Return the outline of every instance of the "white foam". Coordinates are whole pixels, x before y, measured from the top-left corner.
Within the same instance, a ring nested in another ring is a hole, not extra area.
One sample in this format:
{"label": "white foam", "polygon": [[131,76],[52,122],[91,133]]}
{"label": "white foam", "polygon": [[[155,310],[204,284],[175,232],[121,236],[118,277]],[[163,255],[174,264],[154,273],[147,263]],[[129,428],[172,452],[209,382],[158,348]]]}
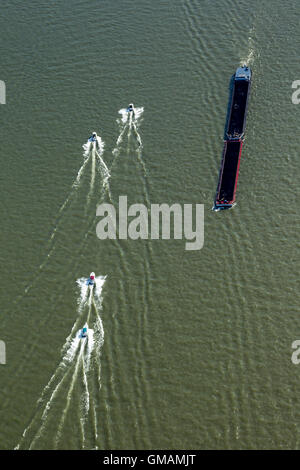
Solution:
{"label": "white foam", "polygon": [[84,150],[83,156],[86,157],[88,157],[91,152],[92,149],[94,148],[102,155],[104,151],[105,145],[104,141],[102,139],[98,134],[95,142],[87,140],[87,142],[82,145],[82,146]]}
{"label": "white foam", "polygon": [[92,146],[92,142],[90,142],[89,140],[82,146],[84,150],[83,156],[85,157],[88,157],[89,154]]}
{"label": "white foam", "polygon": [[102,305],[102,292],[103,288],[106,278],[106,276],[96,276],[95,281],[94,297],[96,306],[96,308],[100,310]]}
{"label": "white foam", "polygon": [[95,343],[94,334],[94,330],[92,329],[88,329],[87,344],[87,353],[85,357],[85,366],[87,371],[89,370],[90,366],[91,355],[94,349]]}
{"label": "white foam", "polygon": [[[39,426],[31,439],[29,447],[31,450],[46,430],[48,420],[52,415],[52,408],[54,405],[63,407],[61,414],[61,418],[56,429],[55,442],[57,446],[61,437],[64,426],[67,413],[69,409],[75,384],[78,381],[80,366],[82,366],[82,377],[84,389],[80,398],[81,408],[81,416],[80,423],[82,435],[83,446],[85,441],[85,428],[90,407],[90,395],[88,373],[91,367],[91,359],[94,353],[97,379],[100,386],[100,354],[104,339],[104,330],[100,314],[103,287],[107,276],[95,276],[96,285],[94,289],[89,289],[85,277],[79,278],[76,282],[79,287],[78,304],[78,316],[74,323],[71,331],[62,348],[62,355],[61,360],[50,380],[44,389],[37,403],[38,404],[44,403],[43,408],[38,407],[32,419],[24,431],[21,439],[16,448],[17,449],[23,446],[24,440],[28,433],[33,430],[33,425],[39,422]],[[71,373],[70,382],[67,388],[67,393],[63,401],[56,399],[63,383],[67,381]],[[85,319],[84,327],[88,329],[86,338],[81,337],[82,328],[78,329],[79,321],[82,325]],[[97,436],[96,413],[95,404],[93,410],[95,417],[95,433]],[[93,322],[93,328],[89,328],[88,324],[90,317]],[[46,391],[50,392],[46,402]],[[95,315],[93,320],[92,312],[95,309]]]}
{"label": "white foam", "polygon": [[102,158],[101,153],[98,153],[96,150],[96,155],[98,158],[100,166],[100,170],[103,174],[104,172],[104,176],[109,177],[110,177],[110,173],[108,168],[103,159]]}
{"label": "white foam", "polygon": [[255,56],[255,45],[253,37],[254,37],[255,31],[254,27],[252,27],[249,32],[248,43],[248,48],[247,55],[243,58],[241,59],[240,64],[241,66],[245,65],[250,67],[253,64]]}
{"label": "white foam", "polygon": [[95,144],[92,150],[92,167],[89,191],[87,195],[86,214],[87,212],[88,206],[90,202],[91,198],[94,188],[95,181],[96,167],[96,157],[95,152],[96,152],[95,148]]}
{"label": "white foam", "polygon": [[73,339],[69,347],[64,355],[62,360],[66,363],[67,361],[68,363],[72,362],[75,356],[77,350],[79,346],[81,340],[80,335],[80,331],[82,330],[79,330],[76,335]]}
{"label": "white foam", "polygon": [[138,142],[140,147],[142,147],[142,142],[140,134],[138,132],[137,127],[135,123],[133,123],[133,126],[137,139]]}
{"label": "white foam", "polygon": [[135,120],[138,120],[142,115],[144,111],[144,107],[138,107],[136,108],[135,109]]}
{"label": "white foam", "polygon": [[105,145],[103,140],[102,140],[100,136],[97,136],[97,141],[98,147],[97,149],[101,156],[103,154]]}
{"label": "white foam", "polygon": [[[123,124],[127,123],[128,119],[128,116],[132,116],[132,113],[127,112],[127,108],[123,108],[118,111],[118,112],[121,116],[121,121]],[[144,107],[138,107],[134,108],[134,119],[135,121],[139,119],[143,113],[144,111]]]}
{"label": "white foam", "polygon": [[79,287],[80,293],[79,291],[79,296],[77,302],[78,302],[79,314],[86,303],[88,299],[89,290],[89,286],[87,284],[87,278],[85,277],[84,277],[77,279],[77,281],[76,282]]}
{"label": "white foam", "polygon": [[56,436],[56,437],[55,443],[57,447],[59,441],[61,437],[62,430],[64,425],[67,413],[69,409],[71,399],[74,387],[78,374],[79,367],[81,358],[82,358],[83,353],[85,344],[85,341],[81,341],[79,338],[79,340],[81,344],[79,353],[77,359],[75,363],[75,367],[70,386],[67,393],[67,397],[66,404],[61,415],[61,418],[58,426],[58,430]]}

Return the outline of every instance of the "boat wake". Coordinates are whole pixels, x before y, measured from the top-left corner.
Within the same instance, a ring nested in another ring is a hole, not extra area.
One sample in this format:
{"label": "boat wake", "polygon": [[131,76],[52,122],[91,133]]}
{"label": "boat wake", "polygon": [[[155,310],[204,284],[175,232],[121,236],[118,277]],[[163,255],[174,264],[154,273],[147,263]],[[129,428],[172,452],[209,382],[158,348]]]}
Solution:
{"label": "boat wake", "polygon": [[112,152],[114,158],[111,165],[111,172],[118,159],[123,148],[123,142],[126,135],[127,135],[127,153],[129,155],[131,138],[133,135],[138,145],[138,149],[136,150],[141,150],[142,146],[143,146],[141,137],[139,133],[139,127],[142,121],[142,116],[144,111],[144,107],[138,107],[134,109],[134,115],[128,112],[126,108],[122,108],[118,112],[120,116],[117,120],[118,128],[119,126],[119,134],[116,143],[115,147]]}
{"label": "boat wake", "polygon": [[247,65],[245,66],[251,67],[253,64],[255,57],[256,50],[255,49],[255,43],[254,38],[255,34],[255,30],[254,26],[250,29],[249,33],[248,44],[248,50],[246,56],[241,59],[240,62],[240,66]]}
{"label": "boat wake", "polygon": [[91,201],[92,196],[94,192],[96,173],[97,170],[100,175],[100,192],[104,189],[109,190],[109,184],[110,172],[102,157],[104,152],[104,143],[98,135],[96,142],[91,142],[87,141],[83,146],[84,152],[84,156],[87,160],[91,159],[91,169],[90,186],[89,191],[87,195],[87,200],[85,208],[85,215],[87,215],[88,208]]}
{"label": "boat wake", "polygon": [[[97,276],[94,289],[86,284],[86,278],[81,278],[76,281],[79,292],[77,299],[77,317],[61,351],[61,360],[37,402],[36,409],[30,423],[24,431],[21,439],[15,449],[35,449],[44,448],[45,444],[49,449],[50,435],[52,439],[52,447],[56,449],[67,443],[69,434],[67,426],[68,415],[72,412],[73,419],[77,416],[79,435],[73,432],[71,438],[74,446],[75,439],[81,448],[85,448],[86,437],[87,433],[93,431],[92,439],[94,446],[97,446],[98,432],[98,424],[97,411],[95,405],[95,382],[99,391],[101,384],[101,375],[100,364],[101,350],[104,340],[104,330],[100,313],[102,304],[102,292],[106,277]],[[86,328],[86,337],[82,333],[82,328]]]}
{"label": "boat wake", "polygon": [[[87,141],[83,146],[83,161],[79,170],[71,186],[71,188],[65,200],[59,209],[54,227],[48,240],[46,247],[46,254],[42,262],[37,269],[30,284],[25,287],[23,295],[28,293],[40,278],[39,277],[40,273],[47,265],[55,250],[55,240],[60,226],[67,213],[67,209],[75,198],[76,194],[80,187],[83,179],[83,176],[87,169],[89,164],[91,164],[91,171],[89,179],[89,190],[87,194],[85,208],[85,215],[87,215],[88,209],[93,195],[99,191],[102,197],[102,192],[109,189],[109,184],[110,172],[103,159],[104,147],[106,146],[100,136],[97,136],[97,142],[91,142]],[[99,189],[95,191],[96,174],[98,171],[100,183]]]}
{"label": "boat wake", "polygon": [[[121,117],[119,120],[120,121],[124,124],[128,123],[129,119],[129,118],[131,115],[131,113],[128,113],[127,108],[121,108],[118,113],[122,116]],[[134,120],[137,121],[140,119],[144,111],[144,108],[142,107],[138,107],[134,108]]]}

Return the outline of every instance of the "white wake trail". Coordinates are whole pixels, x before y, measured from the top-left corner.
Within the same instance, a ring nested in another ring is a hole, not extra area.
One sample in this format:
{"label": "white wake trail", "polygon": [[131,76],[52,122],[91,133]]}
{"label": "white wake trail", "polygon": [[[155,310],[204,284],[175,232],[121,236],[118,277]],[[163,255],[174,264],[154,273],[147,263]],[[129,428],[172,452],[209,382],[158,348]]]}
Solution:
{"label": "white wake trail", "polygon": [[135,123],[133,121],[132,125],[135,132],[138,143],[141,148],[142,146],[142,142],[141,137],[137,129],[137,127]]}
{"label": "white wake trail", "polygon": [[[82,357],[82,369],[83,379],[84,391],[81,398],[81,407],[80,420],[81,428],[83,443],[83,448],[85,443],[85,424],[87,420],[90,408],[90,394],[89,390],[87,374],[90,368],[91,356],[94,349],[95,344],[94,337],[94,333],[93,329],[88,329],[87,344],[86,348],[85,353]],[[89,325],[85,324],[86,328]]]}
{"label": "white wake trail", "polygon": [[116,152],[117,147],[121,144],[123,140],[123,136],[125,132],[128,125],[127,122],[126,123],[123,127],[120,133],[119,134],[119,135],[116,142],[116,147],[113,152],[113,154],[115,150]]}
{"label": "white wake trail", "polygon": [[[57,446],[61,437],[66,417],[71,403],[73,391],[77,381],[79,370],[81,370],[84,390],[80,398],[81,410],[80,419],[80,423],[83,445],[85,445],[85,426],[86,426],[90,408],[92,402],[92,415],[96,439],[98,435],[97,426],[97,420],[95,404],[95,400],[91,400],[89,385],[88,376],[92,363],[92,357],[94,357],[96,362],[96,368],[97,380],[100,385],[100,351],[104,341],[104,330],[100,315],[100,311],[102,307],[102,290],[107,276],[96,276],[95,280],[96,284],[94,290],[87,285],[87,279],[83,277],[76,280],[79,290],[77,300],[77,317],[73,325],[71,332],[68,336],[61,350],[61,361],[45,387],[40,397],[37,401],[37,409],[29,424],[25,429],[19,442],[15,449],[19,449],[23,445],[28,434],[36,424],[40,424],[38,428],[35,432],[29,446],[29,450],[33,448],[37,441],[45,433],[48,420],[52,415],[51,411],[53,406],[62,404],[56,398],[63,384],[73,370],[71,382],[68,388],[66,401],[57,430],[55,444]],[[78,331],[79,323],[87,328],[88,333],[86,338],[82,338],[80,328]],[[93,321],[93,328],[88,328],[89,321]],[[93,320],[92,313],[92,308],[95,312],[95,316]],[[51,393],[46,402],[47,392]],[[46,400],[45,404],[42,409],[40,407]]]}
{"label": "white wake trail", "polygon": [[84,449],[85,443],[85,424],[88,414],[90,406],[90,399],[88,387],[87,377],[86,375],[84,361],[84,357],[82,357],[82,366],[83,380],[84,390],[83,394],[81,398],[80,413],[80,422],[82,438],[82,446]]}
{"label": "white wake trail", "polygon": [[111,172],[121,152],[121,145],[126,131],[128,131],[128,139],[129,141],[132,129],[132,124],[135,124],[136,128],[139,121],[144,111],[144,107],[138,107],[134,109],[135,115],[134,119],[132,116],[132,113],[128,113],[126,108],[122,108],[117,112],[122,116],[116,120],[119,127],[119,135],[117,139],[115,147],[112,152],[114,158],[110,169]]}
{"label": "white wake trail", "polygon": [[82,277],[78,279],[77,278],[76,283],[79,289],[79,296],[77,300],[78,305],[78,309],[79,315],[82,311],[82,310],[88,301],[90,293],[90,291],[89,287],[87,283],[87,279],[86,277]]}
{"label": "white wake trail", "polygon": [[[87,199],[86,211],[87,211],[87,207],[93,192],[96,174],[96,164],[94,155],[91,150],[95,149],[95,154],[100,162],[100,168],[103,169],[103,181],[102,185],[107,189],[110,173],[102,157],[105,148],[105,144],[101,137],[97,136],[96,146],[92,146],[93,142],[88,141],[82,146],[84,150],[83,155],[83,161],[73,182],[70,190],[65,200],[59,209],[57,215],[57,219],[46,245],[46,249],[47,253],[43,261],[38,268],[31,283],[26,286],[24,290],[24,294],[28,293],[36,283],[39,278],[39,274],[46,266],[54,252],[56,247],[55,242],[55,238],[65,213],[66,208],[71,201],[74,195],[78,190],[81,184],[83,173],[92,156],[92,171],[90,183],[90,187]],[[20,300],[18,296],[18,300]]]}
{"label": "white wake trail", "polygon": [[85,341],[84,339],[81,343],[80,351],[77,360],[75,364],[75,369],[72,378],[70,387],[67,394],[67,402],[62,414],[59,424],[58,429],[56,436],[55,443],[55,448],[57,448],[57,446],[61,437],[61,435],[66,416],[69,409],[71,399],[74,387],[78,374],[79,367],[82,357],[84,350],[85,345]]}
{"label": "white wake trail", "polygon": [[101,155],[96,150],[96,155],[99,161],[100,165],[100,170],[102,174],[103,172],[104,177],[110,177],[110,172]]}
{"label": "white wake trail", "polygon": [[79,188],[81,183],[81,178],[83,174],[85,168],[89,160],[88,155],[84,155],[84,160],[79,170],[75,179],[72,183],[70,191],[65,200],[59,209],[58,212],[57,220],[51,233],[46,246],[47,253],[43,262],[39,266],[34,276],[33,280],[30,284],[25,287],[24,292],[26,295],[30,289],[34,286],[38,278],[39,273],[44,269],[52,255],[55,250],[55,245],[54,243],[56,235],[63,218],[63,214],[73,195]]}
{"label": "white wake trail", "polygon": [[[121,108],[118,113],[121,115],[121,118],[119,122],[121,121],[122,124],[126,124],[129,120],[129,115],[130,117],[131,113],[128,113],[127,108]],[[144,111],[144,107],[135,107],[134,110],[134,120],[137,121],[140,119]]]}
{"label": "white wake trail", "polygon": [[96,167],[96,144],[94,143],[91,153],[92,162],[91,175],[90,183],[90,187],[89,191],[87,195],[87,198],[86,211],[89,205],[92,193],[93,193],[95,181]]}
{"label": "white wake trail", "polygon": [[[36,442],[42,435],[45,428],[50,409],[51,409],[51,405],[62,384],[67,376],[70,369],[67,370],[58,383],[52,393],[45,407],[41,417],[41,424],[32,441],[30,445],[29,450],[31,450]],[[71,362],[75,356],[77,350],[80,343],[80,338],[75,338],[67,352],[63,358],[62,363]]]}
{"label": "white wake trail", "polygon": [[[50,408],[51,404],[64,380],[68,371],[65,370],[70,362],[72,362],[79,344],[79,338],[74,338],[70,344],[70,339],[73,331],[76,326],[77,322],[76,320],[72,329],[71,333],[66,339],[66,341],[61,351],[63,356],[61,361],[46,386],[45,386],[39,399],[37,400],[36,405],[37,406],[43,402],[46,394],[60,374],[65,371],[56,386],[51,395],[45,407],[41,417],[42,423],[33,440],[30,447],[32,447],[37,438],[41,435],[44,427],[43,424],[47,418],[47,414]],[[22,437],[17,447],[19,448],[27,434],[27,433],[31,428],[36,418],[36,413],[29,424],[23,432]]]}
{"label": "white wake trail", "polygon": [[252,66],[255,58],[256,53],[254,37],[255,35],[255,28],[256,27],[252,26],[249,32],[248,43],[248,48],[247,55],[243,58],[240,61],[240,66],[246,65],[250,67]]}
{"label": "white wake trail", "polygon": [[[81,178],[83,174],[85,168],[89,160],[89,156],[84,154],[84,160],[79,170],[78,171],[77,175],[71,186],[71,189],[67,197],[64,202],[61,206],[58,212],[59,216],[62,213],[68,204],[70,200],[73,195],[74,191],[78,190],[79,187],[81,182]],[[58,229],[61,219],[60,219],[54,228],[50,237],[49,241],[52,241]]]}

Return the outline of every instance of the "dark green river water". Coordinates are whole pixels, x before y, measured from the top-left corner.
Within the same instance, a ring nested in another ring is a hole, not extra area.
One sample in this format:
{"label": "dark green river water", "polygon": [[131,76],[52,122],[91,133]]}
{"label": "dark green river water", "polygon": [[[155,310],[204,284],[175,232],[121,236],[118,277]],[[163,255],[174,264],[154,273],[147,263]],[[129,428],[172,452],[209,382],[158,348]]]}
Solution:
{"label": "dark green river water", "polygon": [[[292,342],[300,337],[299,292],[299,133],[300,105],[292,104],[292,82],[300,78],[299,49],[299,3],[295,0],[259,0],[152,0],[75,0],[60,2],[11,0],[1,2],[1,32],[0,79],[6,83],[6,105],[0,105],[0,192],[1,202],[0,339],[6,344],[6,364],[0,364],[0,449],[209,449],[300,448],[300,367],[291,362]],[[96,207],[102,202],[117,204],[120,195],[127,195],[129,204],[204,204],[204,247],[196,251],[185,251],[185,240],[100,240],[96,234]],[[253,69],[253,80],[235,209],[216,213],[211,211],[218,180],[231,75],[245,62]],[[101,137],[104,148],[83,158],[83,146],[94,129]],[[132,101],[140,112],[134,127],[123,123],[120,111]],[[96,273],[97,288],[92,296],[85,292],[84,280],[92,270]],[[88,340],[81,341],[77,332],[87,323],[89,330]]]}

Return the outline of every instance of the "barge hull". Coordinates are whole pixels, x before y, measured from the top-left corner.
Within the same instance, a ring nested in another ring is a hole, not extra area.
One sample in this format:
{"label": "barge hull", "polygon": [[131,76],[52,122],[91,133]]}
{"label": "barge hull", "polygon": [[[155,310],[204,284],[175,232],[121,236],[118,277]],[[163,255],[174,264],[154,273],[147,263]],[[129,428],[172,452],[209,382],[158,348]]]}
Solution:
{"label": "barge hull", "polygon": [[228,138],[242,138],[244,134],[246,123],[248,100],[250,89],[250,81],[246,80],[237,79],[234,83],[234,89],[232,101],[231,105],[230,116],[228,123],[227,134]]}
{"label": "barge hull", "polygon": [[235,202],[235,196],[238,178],[240,161],[245,129],[249,95],[250,94],[251,80],[252,73],[249,67],[245,66],[237,68],[235,75],[233,91],[231,96],[230,111],[225,134],[226,134],[224,146],[217,190],[213,210],[219,210],[231,208]]}
{"label": "barge hull", "polygon": [[232,207],[234,203],[239,171],[240,160],[242,151],[243,141],[241,140],[228,140],[224,142],[224,147],[221,167],[220,172],[215,205],[215,210],[227,209]]}

